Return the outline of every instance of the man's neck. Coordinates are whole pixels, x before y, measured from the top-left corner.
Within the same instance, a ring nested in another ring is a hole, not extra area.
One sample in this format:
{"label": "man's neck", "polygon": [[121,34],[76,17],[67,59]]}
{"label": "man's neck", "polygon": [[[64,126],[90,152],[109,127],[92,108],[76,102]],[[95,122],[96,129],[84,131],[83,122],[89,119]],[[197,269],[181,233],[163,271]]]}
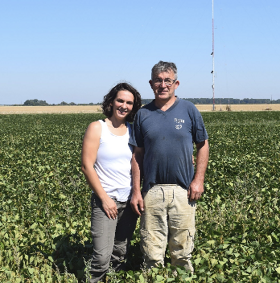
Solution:
{"label": "man's neck", "polygon": [[177,98],[178,97],[174,96],[169,99],[167,100],[158,99],[155,99],[155,106],[161,110],[163,111],[167,111],[175,102]]}

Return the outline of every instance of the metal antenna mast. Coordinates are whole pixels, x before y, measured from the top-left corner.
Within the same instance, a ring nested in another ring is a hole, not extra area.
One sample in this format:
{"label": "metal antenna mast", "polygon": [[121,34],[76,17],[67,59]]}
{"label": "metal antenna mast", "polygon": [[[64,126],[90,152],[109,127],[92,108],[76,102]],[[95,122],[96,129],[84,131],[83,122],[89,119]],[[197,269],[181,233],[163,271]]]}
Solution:
{"label": "metal antenna mast", "polygon": [[212,0],[212,54],[211,52],[212,58],[212,85],[213,101],[213,112],[215,109],[215,88],[214,79],[215,77],[214,72],[215,74],[214,69],[214,0]]}

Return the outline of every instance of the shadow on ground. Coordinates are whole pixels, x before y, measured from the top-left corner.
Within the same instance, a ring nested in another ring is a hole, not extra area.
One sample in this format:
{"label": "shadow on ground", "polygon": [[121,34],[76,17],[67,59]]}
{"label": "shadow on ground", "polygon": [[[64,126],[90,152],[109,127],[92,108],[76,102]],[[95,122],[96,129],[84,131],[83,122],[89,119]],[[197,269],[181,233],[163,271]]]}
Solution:
{"label": "shadow on ground", "polygon": [[[54,263],[61,273],[66,273],[66,272],[75,274],[75,275],[79,282],[86,282],[86,268],[91,258],[92,250],[92,246],[91,241],[83,242],[78,234],[73,234],[71,235],[62,235],[54,239],[54,243],[56,246],[56,248],[52,255]],[[126,270],[140,270],[141,265],[143,261],[140,249],[139,242],[135,240],[131,240],[131,245],[128,256]]]}

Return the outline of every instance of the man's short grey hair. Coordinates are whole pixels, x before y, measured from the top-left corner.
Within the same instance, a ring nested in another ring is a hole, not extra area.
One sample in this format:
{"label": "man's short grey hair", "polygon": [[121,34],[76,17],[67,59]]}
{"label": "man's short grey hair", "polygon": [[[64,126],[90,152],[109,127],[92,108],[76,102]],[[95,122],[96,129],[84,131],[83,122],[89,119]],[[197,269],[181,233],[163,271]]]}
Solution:
{"label": "man's short grey hair", "polygon": [[152,79],[159,74],[163,72],[168,72],[173,71],[175,76],[176,81],[177,79],[177,68],[175,64],[171,62],[169,62],[159,61],[158,63],[153,66],[151,74],[151,79]]}

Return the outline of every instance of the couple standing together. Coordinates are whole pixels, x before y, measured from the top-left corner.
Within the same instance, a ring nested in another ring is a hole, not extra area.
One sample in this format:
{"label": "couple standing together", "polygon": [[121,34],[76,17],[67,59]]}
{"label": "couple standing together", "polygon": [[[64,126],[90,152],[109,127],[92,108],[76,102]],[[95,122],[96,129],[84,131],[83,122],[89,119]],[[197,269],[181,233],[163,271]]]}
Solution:
{"label": "couple standing together", "polygon": [[[175,91],[179,85],[177,78],[177,69],[174,63],[160,61],[152,69],[150,84],[155,96],[155,100],[141,108],[141,98],[137,90],[127,83],[121,83],[115,86],[104,98],[102,106],[106,119],[94,122],[89,125],[84,137],[82,153],[82,169],[89,185],[93,191],[91,201],[92,210],[91,223],[91,230],[93,241],[93,255],[91,263],[91,282],[97,282],[103,278],[110,265],[117,271],[123,268],[130,243],[137,221],[137,217],[141,215],[140,227],[141,247],[145,264],[148,268],[164,263],[165,252],[167,243],[170,251],[172,265],[184,266],[187,270],[194,271],[190,259],[194,245],[196,201],[200,198],[204,190],[204,178],[209,156],[208,137],[201,115],[195,106],[189,102],[175,97]],[[193,149],[194,142],[197,150],[195,173],[192,159]],[[134,121],[132,127],[128,123]],[[143,179],[142,192],[140,187]]]}

